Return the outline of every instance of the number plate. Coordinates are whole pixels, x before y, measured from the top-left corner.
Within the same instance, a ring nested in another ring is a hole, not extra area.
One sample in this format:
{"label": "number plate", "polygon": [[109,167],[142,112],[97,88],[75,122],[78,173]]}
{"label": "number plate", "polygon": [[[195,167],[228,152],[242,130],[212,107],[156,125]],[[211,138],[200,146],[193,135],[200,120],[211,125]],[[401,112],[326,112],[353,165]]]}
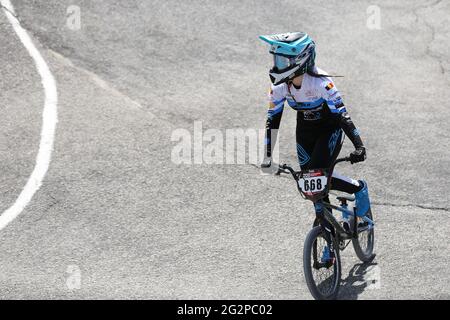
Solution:
{"label": "number plate", "polygon": [[321,192],[325,190],[327,185],[327,176],[324,175],[322,171],[311,171],[313,172],[308,172],[303,174],[302,178],[300,178],[298,182],[300,188],[304,193],[313,194]]}

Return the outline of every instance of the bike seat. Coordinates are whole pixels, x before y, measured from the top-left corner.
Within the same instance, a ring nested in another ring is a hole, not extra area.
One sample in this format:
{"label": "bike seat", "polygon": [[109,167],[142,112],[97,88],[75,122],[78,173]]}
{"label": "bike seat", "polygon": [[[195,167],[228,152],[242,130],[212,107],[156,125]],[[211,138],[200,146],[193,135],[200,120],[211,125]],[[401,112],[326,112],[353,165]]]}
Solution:
{"label": "bike seat", "polygon": [[336,197],[336,199],[342,202],[349,201],[355,201],[355,197],[353,196],[340,196]]}

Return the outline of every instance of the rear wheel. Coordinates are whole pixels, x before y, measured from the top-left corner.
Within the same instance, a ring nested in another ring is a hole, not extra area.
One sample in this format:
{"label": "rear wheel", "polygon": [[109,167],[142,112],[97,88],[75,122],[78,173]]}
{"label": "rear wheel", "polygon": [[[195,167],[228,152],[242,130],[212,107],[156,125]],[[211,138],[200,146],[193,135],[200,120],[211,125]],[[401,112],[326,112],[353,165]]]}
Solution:
{"label": "rear wheel", "polygon": [[[374,256],[373,252],[374,246],[374,226],[370,227],[368,224],[358,217],[356,223],[358,223],[358,239],[352,239],[353,246],[356,254],[359,259],[363,262],[368,262],[372,260]],[[370,220],[374,221],[374,219],[370,208],[366,215]]]}
{"label": "rear wheel", "polygon": [[303,258],[304,272],[307,285],[313,297],[317,300],[328,300],[335,299],[338,293],[341,277],[341,266],[338,245],[333,238],[329,244],[325,236],[325,232],[321,226],[315,226],[308,234],[304,245]]}

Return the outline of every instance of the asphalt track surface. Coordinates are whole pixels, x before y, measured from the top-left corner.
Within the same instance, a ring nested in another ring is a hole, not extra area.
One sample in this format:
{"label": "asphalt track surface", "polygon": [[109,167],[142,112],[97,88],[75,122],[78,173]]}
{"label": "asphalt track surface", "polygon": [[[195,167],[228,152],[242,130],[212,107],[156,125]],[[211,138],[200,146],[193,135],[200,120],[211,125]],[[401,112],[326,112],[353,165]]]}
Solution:
{"label": "asphalt track surface", "polygon": [[[376,221],[376,258],[371,265],[361,265],[350,247],[343,254],[343,284],[340,296],[344,299],[449,299],[450,169],[450,75],[450,1],[287,1],[282,4],[276,1],[20,1],[12,1],[18,18],[50,68],[58,87],[58,121],[50,166],[42,185],[19,216],[0,231],[0,299],[142,299],[311,299],[303,277],[302,246],[313,219],[312,205],[298,196],[293,182],[285,177],[262,175],[254,165],[173,164],[171,133],[179,128],[193,131],[194,121],[202,121],[203,129],[264,128],[270,59],[266,45],[257,39],[257,35],[300,30],[309,32],[318,45],[317,65],[332,74],[345,76],[334,80],[368,148],[368,159],[364,164],[339,166],[343,173],[368,180]],[[0,17],[0,214],[16,201],[36,163],[45,95],[34,63],[2,10]],[[286,107],[280,135],[280,153],[283,162],[296,162],[294,135],[295,113]],[[80,7],[82,28],[73,31],[67,25],[69,5]],[[368,5],[380,7],[381,29],[367,28]],[[70,285],[75,269],[80,276],[77,286]],[[342,155],[352,150],[347,139]]]}

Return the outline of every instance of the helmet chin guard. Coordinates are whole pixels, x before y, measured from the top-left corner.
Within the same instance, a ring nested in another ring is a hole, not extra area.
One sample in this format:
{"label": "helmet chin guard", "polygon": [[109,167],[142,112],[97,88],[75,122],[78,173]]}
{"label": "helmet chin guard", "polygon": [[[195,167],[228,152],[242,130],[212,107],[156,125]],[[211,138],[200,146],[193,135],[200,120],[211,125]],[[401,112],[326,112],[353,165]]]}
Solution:
{"label": "helmet chin guard", "polygon": [[269,73],[271,81],[275,85],[281,84],[307,72],[307,70],[314,66],[315,54],[315,43],[306,33],[300,32],[289,33],[266,36],[260,36],[261,39],[271,45],[270,52],[274,57],[274,64]]}
{"label": "helmet chin guard", "polygon": [[274,85],[278,85],[294,78],[299,75],[304,73],[298,73],[300,74],[296,75],[297,71],[301,68],[298,65],[294,68],[289,70],[284,72],[285,73],[280,73],[273,71],[273,69],[270,70],[269,75],[271,81]]}

